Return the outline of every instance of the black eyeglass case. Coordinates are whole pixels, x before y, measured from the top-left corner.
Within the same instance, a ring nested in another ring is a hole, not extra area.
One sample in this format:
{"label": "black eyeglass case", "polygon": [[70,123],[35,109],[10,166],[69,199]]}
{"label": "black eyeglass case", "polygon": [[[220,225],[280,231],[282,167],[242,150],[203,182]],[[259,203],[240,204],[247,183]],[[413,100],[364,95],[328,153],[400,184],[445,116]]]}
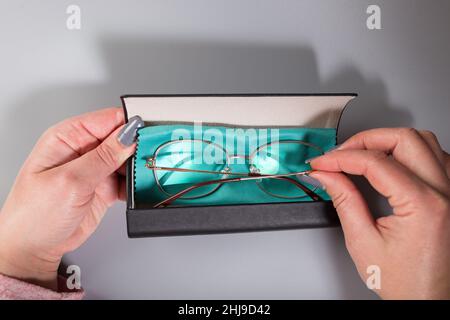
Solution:
{"label": "black eyeglass case", "polygon": [[[138,114],[147,124],[167,122],[195,122],[229,124],[237,126],[273,127],[288,126],[319,128],[334,128],[338,130],[340,119],[344,109],[357,94],[351,93],[325,94],[224,94],[192,95],[125,95],[121,97],[126,120]],[[159,208],[155,209],[148,205],[137,203],[134,194],[134,159],[130,158],[127,163],[126,185],[127,189],[127,199],[126,212],[128,236],[132,238],[148,237],[261,231],[289,229],[331,227],[340,225],[336,212],[331,201],[234,205]]]}

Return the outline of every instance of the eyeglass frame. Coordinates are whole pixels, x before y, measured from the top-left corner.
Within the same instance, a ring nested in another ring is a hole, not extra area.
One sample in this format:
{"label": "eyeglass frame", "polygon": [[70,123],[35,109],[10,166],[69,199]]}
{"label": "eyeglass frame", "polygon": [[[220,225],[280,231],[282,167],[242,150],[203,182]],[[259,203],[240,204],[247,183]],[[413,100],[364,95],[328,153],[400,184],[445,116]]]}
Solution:
{"label": "eyeglass frame", "polygon": [[[184,200],[191,200],[206,197],[217,191],[224,183],[251,180],[271,178],[276,179],[281,179],[292,183],[305,192],[305,195],[297,197],[285,197],[274,194],[266,190],[258,183],[256,183],[260,190],[269,195],[276,198],[287,199],[299,199],[308,196],[314,201],[319,201],[323,200],[319,195],[314,192],[317,188],[312,190],[305,186],[300,182],[288,177],[292,176],[307,175],[312,171],[308,170],[284,174],[260,174],[257,168],[252,161],[261,149],[263,149],[273,144],[292,143],[302,144],[317,150],[324,155],[323,149],[316,145],[300,140],[282,140],[274,142],[268,142],[258,147],[248,155],[232,155],[224,148],[220,145],[212,141],[200,139],[182,139],[178,140],[172,140],[159,145],[151,157],[147,158],[145,166],[153,171],[154,178],[159,189],[170,197],[156,204],[154,208],[164,207],[170,205],[170,203],[180,198],[185,194],[196,188],[212,184],[217,184],[217,187],[204,194],[187,198],[182,198]],[[225,168],[220,171],[215,171],[175,168],[157,166],[156,161],[159,151],[169,145],[181,142],[200,142],[215,146],[224,152],[226,160],[224,164]],[[232,178],[212,180],[197,183],[175,194],[171,194],[164,189],[159,180],[156,171],[191,172],[218,174],[222,174],[222,178],[231,175],[241,176],[241,178]],[[242,158],[248,159],[248,173],[232,172],[230,167],[231,159]]]}

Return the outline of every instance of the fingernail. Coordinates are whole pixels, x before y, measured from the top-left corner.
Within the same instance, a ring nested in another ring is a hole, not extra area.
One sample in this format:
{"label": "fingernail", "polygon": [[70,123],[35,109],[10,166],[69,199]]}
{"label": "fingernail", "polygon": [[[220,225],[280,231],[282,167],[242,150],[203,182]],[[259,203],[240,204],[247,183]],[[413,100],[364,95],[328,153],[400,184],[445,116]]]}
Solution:
{"label": "fingernail", "polygon": [[[337,144],[326,151],[325,150],[324,155],[329,153],[340,148],[341,146],[341,144]],[[321,156],[323,155],[320,155],[320,156],[316,156],[308,159],[306,160],[305,161],[306,164],[308,164],[315,159],[319,158]]]}
{"label": "fingernail", "polygon": [[325,186],[323,186],[319,180],[308,175],[299,175],[298,178],[301,182],[306,183],[316,188],[323,190],[325,190]]}
{"label": "fingernail", "polygon": [[135,116],[131,118],[130,118],[128,122],[120,131],[118,135],[118,139],[120,143],[126,146],[130,146],[136,141],[137,133],[138,129],[143,127],[144,125],[144,121],[139,116]]}

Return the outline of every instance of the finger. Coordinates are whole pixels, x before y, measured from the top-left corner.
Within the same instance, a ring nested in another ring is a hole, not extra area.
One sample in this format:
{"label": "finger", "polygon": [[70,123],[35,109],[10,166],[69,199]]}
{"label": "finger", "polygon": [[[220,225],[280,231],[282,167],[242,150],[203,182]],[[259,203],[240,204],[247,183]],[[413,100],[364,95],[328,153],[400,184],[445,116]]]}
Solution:
{"label": "finger", "polygon": [[430,131],[426,130],[419,130],[418,132],[422,138],[433,152],[439,161],[443,166],[444,168],[445,164],[444,159],[444,155],[443,151],[435,134]]}
{"label": "finger", "polygon": [[450,156],[445,150],[444,153],[444,164],[446,169],[447,175],[450,179]]}
{"label": "finger", "polygon": [[350,179],[341,173],[317,171],[313,171],[310,175],[320,181],[325,187],[333,202],[340,220],[346,240],[349,243],[358,239],[368,237],[368,238],[379,235],[374,219],[370,212],[366,202],[359,191]]}
{"label": "finger", "polygon": [[65,120],[48,129],[39,140],[29,158],[26,164],[31,171],[38,172],[64,164],[95,148],[118,127],[124,123],[123,109],[115,107],[88,113]]}
{"label": "finger", "polygon": [[[78,129],[80,134],[102,141],[107,137],[118,127],[124,124],[125,121],[123,109],[119,107],[111,107],[79,115],[65,120],[57,124],[53,128],[54,130],[63,133],[74,129]],[[79,142],[83,143],[82,138]]]}
{"label": "finger", "polygon": [[340,150],[353,149],[379,150],[392,155],[395,159],[424,181],[438,190],[446,194],[449,192],[448,178],[444,172],[441,164],[435,154],[417,131],[409,128],[383,128],[365,131],[357,134],[349,139],[339,148]]}
{"label": "finger", "polygon": [[365,150],[337,150],[315,159],[311,161],[311,165],[314,170],[333,172],[343,172],[355,175],[363,175],[376,190],[388,199],[389,202],[394,209],[394,213],[399,214],[407,213],[404,209],[409,210],[412,204],[423,198],[426,193],[430,189],[421,179],[416,176],[408,169],[381,151]]}
{"label": "finger", "polygon": [[118,135],[122,128],[121,127],[117,129],[96,148],[83,155],[77,159],[70,162],[58,168],[73,177],[76,181],[80,182],[88,188],[92,190],[103,180],[120,168],[125,162],[135,151],[135,144],[128,146],[121,143],[118,139]]}

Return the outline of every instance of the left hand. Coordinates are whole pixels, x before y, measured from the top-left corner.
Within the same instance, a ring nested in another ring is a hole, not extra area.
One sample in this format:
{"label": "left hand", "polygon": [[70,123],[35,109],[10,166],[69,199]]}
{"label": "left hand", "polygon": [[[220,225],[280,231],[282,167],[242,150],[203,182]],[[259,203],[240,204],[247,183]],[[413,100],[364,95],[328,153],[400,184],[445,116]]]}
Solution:
{"label": "left hand", "polygon": [[20,171],[13,187],[1,211],[0,218],[0,273],[56,290],[57,269],[64,254],[77,248],[92,234],[102,219],[107,209],[117,200],[125,198],[124,179],[118,171],[135,150],[135,143],[128,146],[119,142],[118,137],[120,129],[124,123],[124,114],[121,108],[109,108],[68,119],[48,129],[39,140]]}

